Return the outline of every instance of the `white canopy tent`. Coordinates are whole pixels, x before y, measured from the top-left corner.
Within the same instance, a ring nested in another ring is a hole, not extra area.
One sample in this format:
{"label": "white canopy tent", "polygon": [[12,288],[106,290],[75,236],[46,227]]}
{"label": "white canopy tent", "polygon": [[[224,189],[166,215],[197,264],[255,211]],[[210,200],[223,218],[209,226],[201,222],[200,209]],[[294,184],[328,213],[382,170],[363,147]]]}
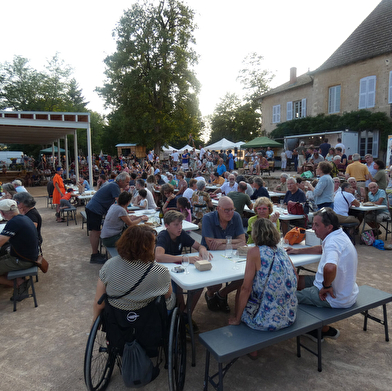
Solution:
{"label": "white canopy tent", "polygon": [[172,153],[174,149],[175,150],[177,149],[171,146],[169,144],[168,147],[162,146],[162,148],[161,148],[164,153]]}
{"label": "white canopy tent", "polygon": [[[193,147],[188,144],[186,145],[182,148],[177,151],[180,152],[184,152],[187,148],[189,153],[190,152],[193,150]],[[196,153],[197,152],[200,152],[200,150],[195,148]]]}
{"label": "white canopy tent", "polygon": [[209,150],[221,150],[234,149],[235,147],[240,148],[241,145],[245,143],[241,141],[236,143],[235,143],[226,139],[227,138],[222,138],[221,140],[208,146],[204,147],[204,149]]}

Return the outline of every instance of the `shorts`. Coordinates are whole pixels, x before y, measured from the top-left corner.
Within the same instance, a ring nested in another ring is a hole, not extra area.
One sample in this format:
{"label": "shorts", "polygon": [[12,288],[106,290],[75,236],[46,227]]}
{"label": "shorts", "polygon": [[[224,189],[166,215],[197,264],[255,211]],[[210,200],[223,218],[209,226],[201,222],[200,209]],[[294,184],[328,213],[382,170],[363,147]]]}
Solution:
{"label": "shorts", "polygon": [[63,199],[61,199],[60,202],[60,207],[65,207],[70,208],[72,207],[72,203],[71,205],[70,201]]}
{"label": "shorts", "polygon": [[11,271],[14,271],[27,269],[33,266],[32,262],[20,260],[13,256],[12,256],[8,253],[0,257],[0,275],[3,275]]}
{"label": "shorts", "polygon": [[91,211],[87,208],[84,210],[86,211],[87,221],[87,229],[90,231],[101,231],[102,216]]}
{"label": "shorts", "polygon": [[321,307],[331,308],[330,304],[326,301],[321,300],[319,296],[319,289],[315,286],[313,284],[315,277],[307,275],[305,278],[305,287],[302,291],[297,291],[296,293],[299,304],[305,304],[314,306]]}

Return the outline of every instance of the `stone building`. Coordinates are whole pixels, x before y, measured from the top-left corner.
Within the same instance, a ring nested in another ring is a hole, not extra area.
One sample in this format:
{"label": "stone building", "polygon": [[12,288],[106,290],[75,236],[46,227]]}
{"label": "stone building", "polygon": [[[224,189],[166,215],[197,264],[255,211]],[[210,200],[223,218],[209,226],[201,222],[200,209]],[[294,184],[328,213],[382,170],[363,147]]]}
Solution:
{"label": "stone building", "polygon": [[[263,128],[268,133],[275,129],[277,124],[294,119],[309,116],[315,116],[319,114],[340,114],[361,109],[365,109],[375,112],[385,112],[388,116],[392,116],[392,0],[382,0],[379,4],[334,53],[317,69],[297,77],[295,68],[290,68],[290,81],[262,95],[261,100],[263,116]],[[361,142],[366,145],[378,144],[378,132],[369,130],[360,135]]]}

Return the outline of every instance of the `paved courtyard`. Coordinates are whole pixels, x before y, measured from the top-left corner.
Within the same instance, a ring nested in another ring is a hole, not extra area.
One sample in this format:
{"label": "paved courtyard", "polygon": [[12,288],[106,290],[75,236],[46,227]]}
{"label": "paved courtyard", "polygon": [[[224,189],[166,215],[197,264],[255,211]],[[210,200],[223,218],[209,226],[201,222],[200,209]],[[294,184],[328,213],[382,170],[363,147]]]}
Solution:
{"label": "paved courtyard", "polygon": [[[40,274],[36,287],[38,307],[34,308],[33,299],[27,299],[18,304],[17,311],[13,313],[10,298],[12,289],[0,287],[0,328],[1,332],[0,371],[2,375],[0,386],[1,391],[12,391],[20,389],[35,391],[58,390],[84,390],[83,367],[84,351],[92,317],[92,302],[100,266],[89,264],[90,250],[86,229],[82,230],[80,213],[78,217],[78,225],[61,223],[56,223],[53,209],[46,208],[46,188],[28,188],[37,199],[37,207],[43,218],[44,255],[51,262],[48,274]],[[317,372],[317,358],[303,350],[301,358],[297,358],[295,338],[262,350],[258,361],[252,361],[247,357],[240,358],[225,376],[225,390],[343,390],[347,391],[361,389],[390,390],[392,382],[392,342],[385,342],[382,326],[369,320],[367,333],[362,330],[363,320],[361,314],[334,324],[340,330],[342,335],[336,340],[326,340],[323,344],[323,372]],[[358,284],[373,286],[392,293],[392,253],[356,244],[359,257]],[[203,298],[196,308],[194,317],[202,332],[228,324],[228,314],[209,312]],[[201,390],[203,386],[205,351],[197,342],[197,367],[191,367],[189,353],[185,390]],[[160,377],[143,390],[167,390],[167,371],[162,367]],[[117,367],[113,374],[108,390],[126,390]],[[234,309],[234,294],[228,302]],[[392,306],[388,305],[391,324],[392,320]],[[375,310],[374,314],[381,316],[382,310]],[[305,343],[314,346],[313,342],[306,339]]]}

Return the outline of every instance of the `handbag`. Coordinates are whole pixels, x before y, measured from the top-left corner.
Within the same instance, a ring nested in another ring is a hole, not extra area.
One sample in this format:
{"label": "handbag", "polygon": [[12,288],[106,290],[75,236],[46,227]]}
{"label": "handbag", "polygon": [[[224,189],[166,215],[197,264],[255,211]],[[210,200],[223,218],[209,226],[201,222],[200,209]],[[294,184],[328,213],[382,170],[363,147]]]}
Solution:
{"label": "handbag", "polygon": [[301,242],[304,240],[306,231],[304,228],[296,227],[295,227],[288,232],[287,232],[284,238],[284,239],[288,241],[290,245],[302,243]]}
{"label": "handbag", "polygon": [[361,242],[362,242],[369,246],[372,246],[375,241],[375,239],[374,235],[373,230],[368,230],[370,231],[366,231],[361,234]]}
{"label": "handbag", "polygon": [[19,257],[34,264],[39,267],[39,268],[43,273],[47,273],[49,266],[49,265],[48,261],[44,258],[42,253],[42,249],[40,249],[40,253],[38,256],[37,261],[33,261],[19,254],[14,248],[13,250],[17,255]]}
{"label": "handbag", "polygon": [[292,201],[288,201],[287,209],[289,214],[298,215],[303,215],[305,214],[303,205],[301,203]]}

